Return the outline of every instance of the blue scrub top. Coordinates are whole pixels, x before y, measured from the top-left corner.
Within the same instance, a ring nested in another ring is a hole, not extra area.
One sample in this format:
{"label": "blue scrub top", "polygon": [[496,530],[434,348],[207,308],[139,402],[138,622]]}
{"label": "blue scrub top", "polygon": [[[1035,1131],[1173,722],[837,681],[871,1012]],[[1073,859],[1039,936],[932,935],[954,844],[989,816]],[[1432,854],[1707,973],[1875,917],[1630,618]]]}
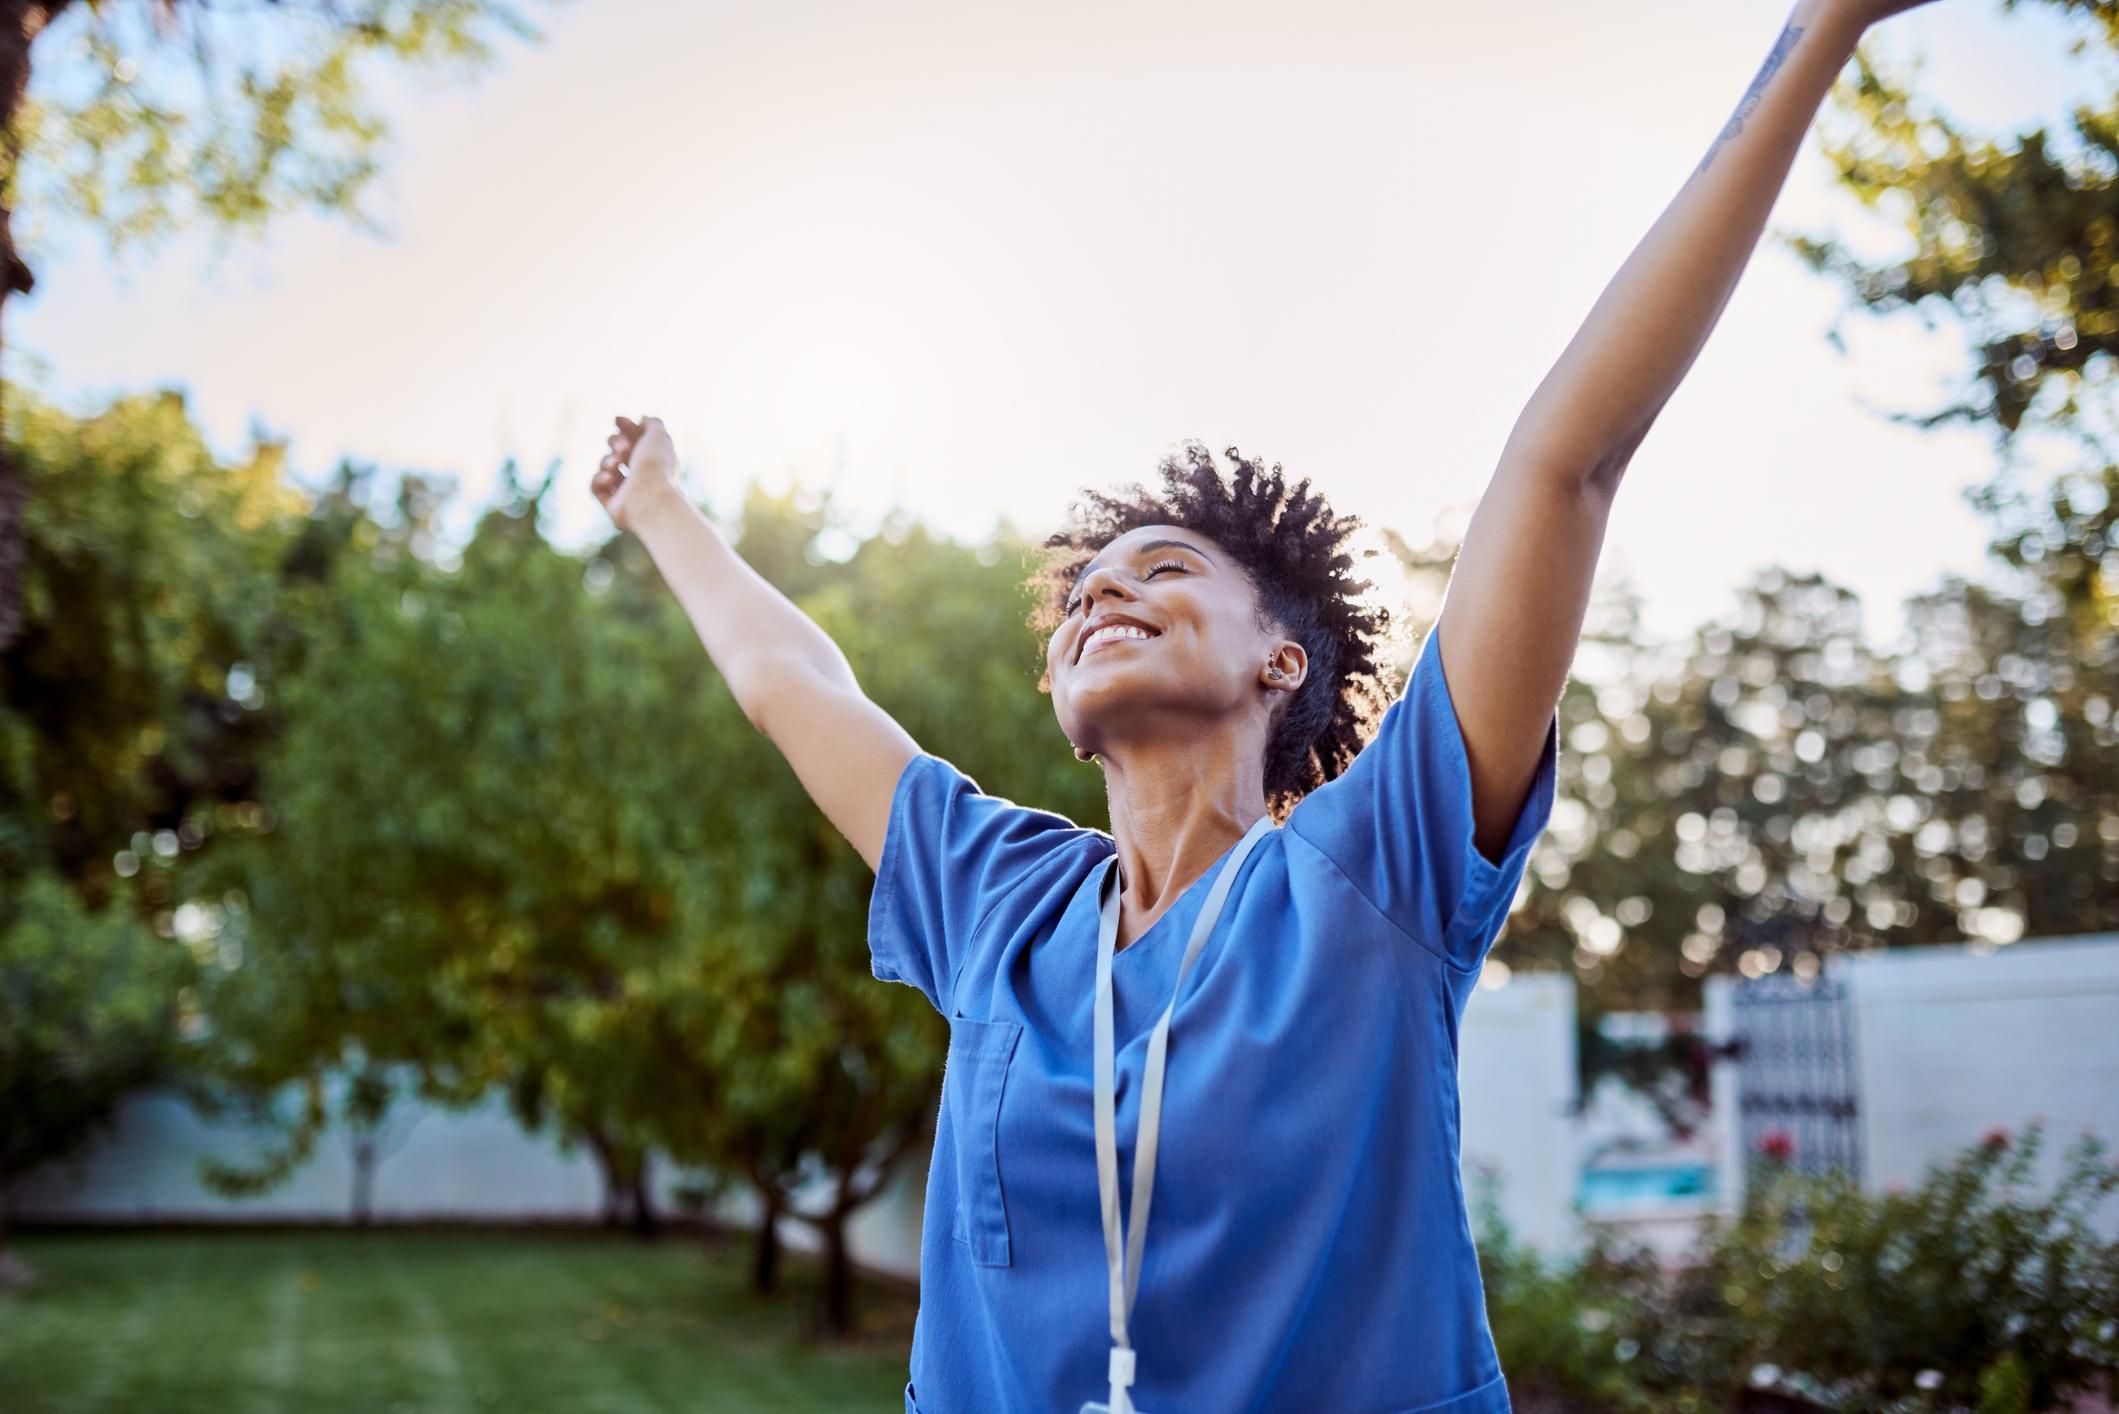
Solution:
{"label": "blue scrub top", "polygon": [[[1304,1409],[1366,1414],[1505,1414],[1510,1405],[1488,1327],[1459,1166],[1458,1020],[1553,805],[1558,719],[1550,726],[1532,790],[1498,864],[1475,848],[1467,757],[1431,631],[1404,692],[1345,773],[1308,794],[1247,857],[1173,1014],[1154,1200],[1129,1333],[1139,1353],[1134,1402],[1150,1414]],[[1075,1411],[1108,1395],[1108,1283],[1093,1138],[1092,994],[1099,911],[1095,882],[1116,849],[1112,835],[986,794],[946,760],[920,753],[896,783],[867,931],[875,976],[916,986],[948,1020],[951,1032],[925,1206],[918,1312],[904,1407],[927,1414]],[[1218,862],[1114,960],[1119,1188],[1127,1214],[1145,1050]]]}

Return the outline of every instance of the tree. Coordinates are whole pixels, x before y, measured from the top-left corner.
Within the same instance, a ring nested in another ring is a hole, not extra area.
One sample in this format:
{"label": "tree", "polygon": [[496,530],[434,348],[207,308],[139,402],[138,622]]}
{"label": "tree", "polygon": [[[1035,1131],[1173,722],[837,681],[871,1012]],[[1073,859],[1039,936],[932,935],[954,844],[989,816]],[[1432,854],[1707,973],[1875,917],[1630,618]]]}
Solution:
{"label": "tree", "polygon": [[[2034,424],[2079,437],[2092,459],[2041,492],[2013,485],[2005,473],[1967,494],[1994,523],[1992,583],[1954,580],[1906,605],[1906,635],[1888,649],[1867,644],[1854,596],[1819,577],[1765,569],[1740,592],[1735,613],[1702,625],[1678,662],[1625,634],[1619,671],[1594,694],[1571,686],[1559,709],[1567,745],[1552,826],[1530,861],[1536,882],[1494,953],[1515,965],[1573,967],[1588,1006],[1688,1006],[1708,971],[1812,970],[1832,951],[1970,939],[1975,945],[2111,927],[2119,860],[2119,785],[2113,767],[2119,689],[2119,558],[2113,554],[2119,475],[2105,441],[2119,331],[2119,181],[2119,108],[2075,113],[2073,142],[2039,130],[2009,143],[1970,137],[1861,53],[1835,90],[1820,141],[1852,197],[1900,222],[1910,249],[1897,261],[1865,262],[1837,238],[1782,237],[1813,268],[1845,284],[1853,307],[1955,317],[1971,346],[1971,385],[1941,409],[1893,415],[1921,427],[1960,421],[1992,428],[2005,459],[2019,430]],[[2088,22],[2076,52],[2119,49],[2119,14],[2108,3],[2051,2]]]}
{"label": "tree", "polygon": [[[2119,102],[2074,111],[2072,139],[2039,128],[2006,141],[1965,133],[1935,104],[1857,53],[1853,73],[1836,84],[1823,123],[1823,148],[1848,192],[1869,209],[1888,211],[1912,243],[1907,257],[1881,266],[1856,258],[1841,241],[1813,236],[1780,237],[1801,259],[1845,285],[1851,300],[1874,314],[1911,308],[1933,327],[1932,313],[1945,312],[1957,322],[1971,346],[1971,385],[1949,405],[1906,418],[1926,427],[1955,421],[1991,427],[2005,452],[2027,421],[2091,432],[2108,429],[2119,344],[2119,281],[2113,274],[2119,235]],[[2106,0],[2042,0],[2084,24],[2071,52],[2110,60],[2119,49],[2119,9]]]}
{"label": "tree", "polygon": [[[25,211],[77,222],[104,235],[113,254],[135,243],[150,245],[191,223],[204,223],[223,237],[258,232],[278,213],[304,207],[347,216],[372,233],[381,230],[358,204],[380,166],[375,154],[390,130],[362,101],[361,61],[372,55],[414,65],[454,64],[472,73],[492,58],[489,27],[537,39],[540,34],[501,0],[314,0],[276,4],[235,17],[197,0],[5,0],[0,5],[0,316],[9,298],[34,291],[35,280],[14,220]],[[0,440],[0,651],[21,632],[26,484]],[[66,51],[76,39],[85,46],[85,59]]]}
{"label": "tree", "polygon": [[[665,1089],[673,1097],[711,1090],[712,1102],[667,1104],[654,1132],[673,1157],[739,1174],[756,1192],[762,1214],[754,1276],[766,1288],[777,1272],[780,1217],[814,1225],[825,1247],[824,1323],[840,1333],[855,1325],[845,1223],[929,1133],[947,1028],[913,989],[877,983],[865,947],[870,870],[816,809],[782,757],[742,721],[715,742],[728,750],[715,800],[734,828],[716,847],[712,871],[696,871],[679,893],[674,915],[697,920],[672,932],[697,942],[683,971],[657,973],[669,985],[649,1013],[668,1032],[663,1063],[688,1078]],[[846,654],[864,688],[914,734],[998,793],[1094,824],[1106,815],[1101,774],[1076,761],[1037,685],[1043,645],[1026,627],[1029,607],[1021,586],[1028,546],[1007,529],[978,547],[949,543],[896,516],[839,562],[821,550],[834,521],[828,498],[811,501],[798,488],[780,498],[749,492],[735,544],[742,557],[813,616]],[[613,611],[653,605],[696,657],[697,641],[632,540],[618,536],[603,552],[625,566],[610,597]]]}
{"label": "tree", "polygon": [[217,949],[191,888],[192,869],[217,820],[243,812],[265,721],[251,666],[266,626],[280,517],[295,499],[277,480],[278,448],[261,448],[244,466],[220,467],[207,452],[174,395],[121,399],[87,420],[29,403],[15,426],[11,462],[36,490],[25,527],[30,546],[22,631],[0,655],[0,1185],[78,1146],[133,1088],[174,1078],[188,1050],[178,1029],[201,964]]}
{"label": "tree", "polygon": [[188,974],[188,956],[141,924],[130,896],[114,897],[99,909],[88,910],[68,884],[47,871],[30,878],[0,928],[0,1287],[27,1283],[30,1270],[7,1252],[6,1196],[12,1183],[30,1170],[74,1151],[109,1120],[123,1096],[169,1069],[176,1047],[179,988]]}
{"label": "tree", "polygon": [[[243,464],[225,468],[207,451],[176,393],[118,399],[101,413],[81,420],[36,403],[23,406],[8,461],[36,493],[26,531],[31,551],[22,630],[0,654],[0,701],[28,747],[0,770],[0,885],[13,885],[35,868],[48,867],[72,881],[92,905],[111,891],[126,860],[140,857],[142,832],[181,831],[188,817],[211,815],[247,797],[256,751],[272,727],[256,659],[270,629],[284,522],[300,515],[301,497],[279,480],[283,447],[263,445]],[[145,902],[165,905],[160,881],[150,874]],[[184,850],[196,849],[201,837],[183,834]]]}
{"label": "tree", "polygon": [[[291,1085],[314,1091],[324,1075],[410,1068],[425,1099],[466,1104],[498,1086],[529,1125],[552,1123],[563,1142],[589,1144],[615,1193],[637,1195],[644,1152],[625,1106],[654,1073],[640,1020],[642,965],[661,951],[670,918],[671,877],[713,853],[697,777],[671,771],[666,744],[701,733],[699,697],[682,692],[683,675],[650,676],[608,635],[580,561],[551,549],[533,524],[543,491],[520,487],[509,466],[501,501],[487,511],[453,569],[438,564],[431,523],[442,502],[429,486],[402,492],[394,524],[356,514],[350,545],[319,582],[288,587],[307,636],[280,685],[288,723],[264,763],[263,801],[270,827],[215,855],[217,883],[238,900],[248,962],[212,988],[219,1082],[263,1102]],[[285,1156],[302,1155],[324,1116],[312,1102],[288,1137]]]}
{"label": "tree", "polygon": [[[1911,249],[1902,260],[1872,265],[1829,238],[1789,237],[1798,255],[1845,286],[1852,303],[1876,315],[1899,309],[1950,316],[1967,338],[1971,385],[1942,408],[1897,416],[1925,427],[1953,421],[1991,428],[2005,459],[1994,480],[1967,493],[1994,525],[1991,584],[1953,580],[1908,607],[1913,659],[1906,666],[1929,700],[1910,710],[1908,759],[1925,762],[1917,790],[1891,803],[1912,837],[1894,856],[1912,869],[1895,902],[1901,938],[1933,938],[1957,931],[1978,941],[2109,928],[2119,921],[2119,771],[2114,770],[2114,704],[2119,702],[2119,455],[2111,444],[2119,321],[2119,102],[2073,112],[2071,136],[2040,128],[2005,141],[1965,133],[1936,106],[1863,58],[1833,93],[1838,120],[1824,143],[1846,189],[1866,206],[1893,214]],[[2083,459],[2041,488],[2012,476],[2018,433],[2033,426],[2079,443]],[[2109,62],[2119,50],[2119,10],[2105,0],[2048,0],[2083,24],[2071,52]]]}

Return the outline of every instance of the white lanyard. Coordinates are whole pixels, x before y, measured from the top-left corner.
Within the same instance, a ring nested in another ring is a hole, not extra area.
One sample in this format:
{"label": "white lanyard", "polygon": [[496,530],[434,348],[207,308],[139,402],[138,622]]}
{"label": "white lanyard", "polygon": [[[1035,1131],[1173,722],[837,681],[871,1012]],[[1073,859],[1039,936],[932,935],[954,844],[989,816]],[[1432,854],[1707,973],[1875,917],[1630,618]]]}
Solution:
{"label": "white lanyard", "polygon": [[1115,1128],[1115,1055],[1112,966],[1120,914],[1120,891],[1111,887],[1118,874],[1115,854],[1100,886],[1102,901],[1095,979],[1094,1012],[1094,1131],[1109,1282],[1110,1328],[1113,1344],[1109,1359],[1110,1403],[1085,1403],[1081,1414],[1139,1414],[1129,1399],[1135,1373],[1135,1353],[1127,1335],[1127,1319],[1137,1293],[1156,1160],[1168,1034],[1179,989],[1218,918],[1237,871],[1251,848],[1275,826],[1269,814],[1257,819],[1224,862],[1197,917],[1168,1003],[1151,1036],[1140,1099],[1132,1203],[1123,1252],[1121,1246]]}

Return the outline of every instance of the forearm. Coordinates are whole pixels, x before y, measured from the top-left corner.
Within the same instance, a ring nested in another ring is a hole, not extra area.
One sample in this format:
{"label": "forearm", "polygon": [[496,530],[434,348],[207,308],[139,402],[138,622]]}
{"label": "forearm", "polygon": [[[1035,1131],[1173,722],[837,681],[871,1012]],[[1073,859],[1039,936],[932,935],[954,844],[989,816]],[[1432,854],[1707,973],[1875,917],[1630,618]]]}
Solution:
{"label": "forearm", "polygon": [[1601,295],[1585,322],[1521,413],[1502,461],[1614,482],[1653,421],[1694,363],[1738,282],[1821,102],[1860,38],[1860,26],[1822,0],[1799,0],[1752,82],[1700,163]]}
{"label": "forearm", "polygon": [[824,683],[859,690],[846,656],[811,618],[747,564],[696,507],[673,485],[668,485],[633,521],[634,528],[690,619],[716,668],[720,671],[747,717],[763,730],[771,693],[788,680],[788,668],[807,670]]}

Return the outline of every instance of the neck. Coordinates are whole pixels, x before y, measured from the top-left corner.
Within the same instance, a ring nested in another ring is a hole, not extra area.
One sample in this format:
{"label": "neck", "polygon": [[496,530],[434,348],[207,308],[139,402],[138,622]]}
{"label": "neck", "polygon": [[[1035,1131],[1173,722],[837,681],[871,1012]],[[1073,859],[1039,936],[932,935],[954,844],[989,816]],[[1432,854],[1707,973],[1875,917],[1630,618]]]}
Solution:
{"label": "neck", "polygon": [[1159,916],[1266,812],[1263,776],[1264,739],[1231,741],[1226,734],[1207,734],[1191,738],[1134,743],[1102,754],[1122,884],[1121,915],[1142,921],[1121,931],[1128,942]]}

